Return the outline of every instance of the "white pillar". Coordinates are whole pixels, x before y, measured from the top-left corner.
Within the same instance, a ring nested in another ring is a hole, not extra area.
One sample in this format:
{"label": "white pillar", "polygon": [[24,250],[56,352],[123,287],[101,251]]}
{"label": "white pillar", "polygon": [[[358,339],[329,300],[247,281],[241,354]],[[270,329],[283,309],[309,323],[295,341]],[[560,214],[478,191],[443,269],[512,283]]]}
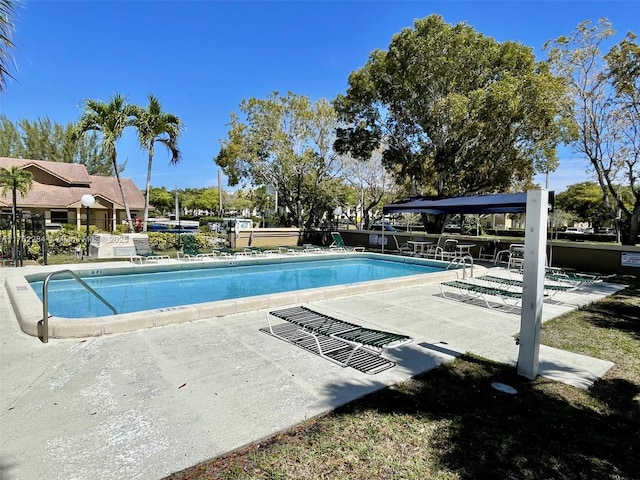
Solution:
{"label": "white pillar", "polygon": [[518,374],[533,380],[538,374],[538,364],[544,293],[548,206],[548,190],[544,189],[527,191],[524,264],[523,269],[523,278],[524,282],[522,300],[520,338],[520,343],[517,370]]}

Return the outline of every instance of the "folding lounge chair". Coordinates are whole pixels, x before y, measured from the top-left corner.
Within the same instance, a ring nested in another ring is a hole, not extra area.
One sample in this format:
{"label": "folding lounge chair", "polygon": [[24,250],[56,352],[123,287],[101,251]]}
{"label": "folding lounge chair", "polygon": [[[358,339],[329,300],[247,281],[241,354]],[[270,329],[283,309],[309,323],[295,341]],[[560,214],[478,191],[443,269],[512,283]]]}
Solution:
{"label": "folding lounge chair", "polygon": [[330,245],[330,248],[339,249],[353,252],[357,252],[361,253],[366,249],[363,247],[350,247],[345,245],[344,241],[339,232],[330,232],[334,242]]}
{"label": "folding lounge chair", "polygon": [[316,246],[311,244],[305,244],[301,246],[278,246],[279,254],[290,255],[316,254],[327,253],[331,250],[329,248],[325,247]]}
{"label": "folding lounge chair", "polygon": [[561,284],[565,284],[571,286],[573,290],[578,290],[587,285],[592,285],[603,282],[606,277],[596,273],[582,273],[555,267],[547,267],[545,275],[545,278],[555,281]]}
{"label": "folding lounge chair", "polygon": [[583,272],[557,267],[546,267],[546,277],[556,279],[560,281],[567,281],[589,283],[598,283],[603,281],[608,278],[612,277],[614,275],[603,275],[599,273],[591,272]]}
{"label": "folding lounge chair", "polygon": [[278,250],[261,248],[262,247],[249,246],[243,248],[243,253],[247,255],[251,255],[261,257],[265,257],[269,255],[279,254]]}
{"label": "folding lounge chair", "polygon": [[[477,278],[480,280],[486,281],[491,284],[496,284],[522,288],[524,284],[522,280],[489,275],[485,275]],[[547,296],[551,297],[558,292],[567,292],[575,289],[576,287],[572,285],[567,285],[544,283],[544,289]]]}
{"label": "folding lounge chair", "polygon": [[[443,287],[447,287],[457,289],[462,296],[468,296],[474,299],[479,299],[483,300],[488,308],[498,308],[504,305],[510,311],[520,306],[522,295],[522,291],[515,291],[504,288],[499,288],[456,280],[454,281],[440,282],[440,288],[443,298],[452,298],[447,296]],[[503,305],[496,306],[491,304],[487,296],[498,298],[502,301]]]}
{"label": "folding lounge chair", "polygon": [[[315,311],[303,306],[298,306],[266,313],[269,333],[288,342],[296,344],[295,338],[290,335],[282,335],[276,326],[272,324],[270,317],[274,317],[285,321],[293,325],[299,336],[313,339],[318,354],[323,357],[344,367],[351,365],[360,370],[365,371],[354,364],[367,360],[357,356],[359,352],[367,352],[369,356],[374,355],[376,359],[380,359],[383,349],[392,348],[397,348],[414,340],[409,336],[378,330],[362,327]],[[383,359],[387,369],[394,366],[394,362]],[[371,371],[365,373],[377,373]]]}
{"label": "folding lounge chair", "polygon": [[178,254],[178,259],[183,259],[189,261],[201,261],[207,258],[215,257],[215,253],[203,253],[199,251],[197,240],[195,236],[190,234],[188,235],[181,235],[180,240],[181,246],[181,250]]}
{"label": "folding lounge chair", "polygon": [[136,254],[130,256],[130,261],[133,263],[138,263],[140,264],[150,262],[158,262],[162,260],[170,261],[170,256],[168,255],[157,254],[153,252],[150,245],[148,236],[143,237],[134,237],[133,240]]}

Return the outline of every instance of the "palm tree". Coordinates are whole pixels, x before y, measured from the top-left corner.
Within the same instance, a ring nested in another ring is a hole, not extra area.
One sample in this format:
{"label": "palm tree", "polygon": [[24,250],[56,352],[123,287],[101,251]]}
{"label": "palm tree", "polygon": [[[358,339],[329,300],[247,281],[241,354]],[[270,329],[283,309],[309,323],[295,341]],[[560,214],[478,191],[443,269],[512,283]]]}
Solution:
{"label": "palm tree", "polygon": [[7,77],[11,78],[11,74],[9,72],[10,64],[13,63],[11,55],[9,53],[15,46],[11,38],[13,36],[14,28],[11,18],[14,12],[13,2],[10,0],[0,0],[0,93],[5,92],[6,80]]}
{"label": "palm tree", "polygon": [[83,135],[90,131],[100,132],[102,140],[101,145],[102,151],[111,161],[121,193],[126,213],[129,231],[133,231],[133,226],[131,214],[120,176],[120,171],[117,161],[116,143],[121,137],[126,127],[133,125],[134,117],[138,107],[126,104],[126,97],[117,93],[107,102],[89,99],[85,101],[85,110],[75,126],[72,137],[76,141]]}
{"label": "palm tree", "polygon": [[147,171],[143,230],[147,232],[149,203],[151,184],[152,164],[156,143],[161,143],[168,149],[171,155],[170,164],[175,165],[180,161],[181,155],[177,145],[177,141],[182,129],[182,121],[176,116],[169,113],[163,112],[161,105],[157,97],[149,95],[149,104],[146,110],[138,107],[134,124],[138,131],[138,139],[141,147],[148,151],[148,167]]}
{"label": "palm tree", "polygon": [[17,228],[17,191],[23,196],[26,196],[28,192],[31,188],[33,183],[33,175],[29,172],[13,164],[9,169],[0,166],[0,192],[4,195],[11,191],[12,193],[12,217],[11,240],[11,255],[14,263],[17,257],[16,252]]}

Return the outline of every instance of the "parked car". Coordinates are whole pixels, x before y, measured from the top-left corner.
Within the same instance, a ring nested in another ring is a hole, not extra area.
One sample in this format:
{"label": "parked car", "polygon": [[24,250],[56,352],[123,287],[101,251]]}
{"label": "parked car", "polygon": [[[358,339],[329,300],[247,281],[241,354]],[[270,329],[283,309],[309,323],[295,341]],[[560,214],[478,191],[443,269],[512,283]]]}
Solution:
{"label": "parked car", "polygon": [[388,224],[384,224],[384,225],[378,223],[373,225],[372,225],[370,229],[376,231],[382,231],[384,226],[384,231],[387,232],[399,232],[399,230]]}
{"label": "parked car", "polygon": [[584,233],[582,229],[578,227],[567,227],[565,231],[566,234],[582,234]]}
{"label": "parked car", "polygon": [[597,231],[598,234],[613,234],[615,233],[615,229],[613,228],[599,228]]}
{"label": "parked car", "polygon": [[585,234],[592,234],[594,233],[594,229],[590,227],[588,227],[583,230],[584,235]]}

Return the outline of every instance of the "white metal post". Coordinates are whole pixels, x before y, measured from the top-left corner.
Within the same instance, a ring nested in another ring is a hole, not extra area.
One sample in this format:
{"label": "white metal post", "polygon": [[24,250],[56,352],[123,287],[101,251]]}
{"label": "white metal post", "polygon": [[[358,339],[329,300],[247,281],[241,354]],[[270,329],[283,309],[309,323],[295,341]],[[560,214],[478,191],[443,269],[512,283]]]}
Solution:
{"label": "white metal post", "polygon": [[548,190],[544,189],[527,191],[524,264],[523,269],[523,287],[519,353],[517,367],[518,374],[533,380],[538,374],[538,364],[543,305],[547,230],[548,204]]}

